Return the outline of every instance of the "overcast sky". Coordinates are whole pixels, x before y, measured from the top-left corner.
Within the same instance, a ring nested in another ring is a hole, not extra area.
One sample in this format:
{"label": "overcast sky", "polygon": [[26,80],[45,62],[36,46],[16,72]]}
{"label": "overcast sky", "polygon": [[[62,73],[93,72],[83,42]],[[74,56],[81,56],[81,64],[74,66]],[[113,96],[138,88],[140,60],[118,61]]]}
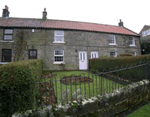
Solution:
{"label": "overcast sky", "polygon": [[122,19],[123,22],[125,27],[137,33],[139,33],[141,29],[142,29],[144,25],[150,25],[150,14],[149,16],[150,7],[149,9],[150,4],[150,0],[0,0],[1,18],[2,14],[2,10],[6,4],[9,7],[10,17],[34,18],[42,18],[42,13],[45,7],[47,10],[47,14],[48,12],[47,18],[50,19],[68,20],[75,21],[79,21],[97,23],[103,24],[118,25],[119,19]]}

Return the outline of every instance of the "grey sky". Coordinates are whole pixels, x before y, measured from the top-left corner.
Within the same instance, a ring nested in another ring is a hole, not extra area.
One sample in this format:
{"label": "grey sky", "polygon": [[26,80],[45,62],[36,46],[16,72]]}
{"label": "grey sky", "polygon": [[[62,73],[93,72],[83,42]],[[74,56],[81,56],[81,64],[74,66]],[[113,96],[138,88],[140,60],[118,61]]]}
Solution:
{"label": "grey sky", "polygon": [[138,33],[140,32],[144,25],[150,25],[150,17],[148,14],[150,1],[148,0],[0,0],[0,5],[1,13],[2,15],[2,10],[6,4],[7,5],[8,5],[10,13],[10,17],[14,17],[33,18],[42,18],[42,12],[46,7],[48,14],[48,19],[71,20],[74,21],[79,21],[97,23],[103,24],[118,25],[119,20],[120,18],[124,22],[124,26]]}

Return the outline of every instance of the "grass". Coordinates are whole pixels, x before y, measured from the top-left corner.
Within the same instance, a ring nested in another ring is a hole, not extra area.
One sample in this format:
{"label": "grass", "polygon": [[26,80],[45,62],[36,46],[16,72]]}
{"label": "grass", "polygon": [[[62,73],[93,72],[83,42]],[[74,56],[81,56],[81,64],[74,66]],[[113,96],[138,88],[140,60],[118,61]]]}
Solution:
{"label": "grass", "polygon": [[[81,89],[81,93],[80,91],[77,95],[82,95],[82,97],[87,98],[87,99],[93,97],[93,96],[97,96],[98,94],[102,94],[112,92],[113,89],[119,88],[123,85],[117,83],[113,81],[107,80],[109,79],[101,78],[101,77],[90,74],[88,72],[84,71],[66,71],[62,72],[53,72],[53,74],[56,74],[55,78],[53,78],[53,80],[57,80],[58,81],[53,83],[54,85],[55,95],[57,91],[57,100],[60,101],[62,96],[63,96],[63,94],[67,94],[66,93],[66,90],[70,89],[69,90],[69,95],[64,95],[64,97],[64,99],[71,100],[71,93],[73,94],[77,89]],[[76,85],[66,85],[59,82],[61,81],[59,81],[61,77],[66,76],[71,76],[72,74],[75,75],[80,75],[80,73],[83,77],[85,77],[83,76],[88,77],[93,79],[93,82],[91,83],[79,83]],[[47,83],[49,80],[51,79],[47,79]],[[61,92],[62,92],[64,93],[61,94]]]}
{"label": "grass", "polygon": [[125,117],[149,117],[150,115],[150,104],[146,104],[146,105],[133,112],[133,113]]}

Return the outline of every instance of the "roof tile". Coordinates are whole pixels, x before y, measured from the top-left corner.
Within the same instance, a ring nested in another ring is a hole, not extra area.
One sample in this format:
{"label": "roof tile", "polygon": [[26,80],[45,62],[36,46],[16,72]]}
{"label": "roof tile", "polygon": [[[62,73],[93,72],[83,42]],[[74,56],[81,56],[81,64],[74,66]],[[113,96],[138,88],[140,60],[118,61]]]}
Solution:
{"label": "roof tile", "polygon": [[134,33],[134,32],[127,29],[123,27],[116,26],[110,25],[98,24],[94,23],[78,22],[73,21],[57,20],[53,20],[49,19],[45,20],[39,19],[21,18],[8,18],[8,19],[0,17],[0,27],[24,27],[41,28],[50,28],[67,29],[79,30],[92,31],[104,32],[111,33],[124,34],[129,35],[133,35],[138,36],[138,34]]}

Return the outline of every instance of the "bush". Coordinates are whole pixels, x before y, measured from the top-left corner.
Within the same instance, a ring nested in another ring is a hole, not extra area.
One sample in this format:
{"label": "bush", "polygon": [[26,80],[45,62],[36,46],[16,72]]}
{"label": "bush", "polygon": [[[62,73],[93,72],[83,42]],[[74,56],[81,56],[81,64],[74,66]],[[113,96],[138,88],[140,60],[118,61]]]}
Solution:
{"label": "bush", "polygon": [[132,54],[119,54],[118,58],[119,57],[122,57],[133,56]]}
{"label": "bush", "polygon": [[[141,56],[122,57],[110,58],[99,58],[91,59],[90,63],[92,72],[95,71],[93,72],[100,71],[107,71],[112,70],[119,69],[123,67],[124,68],[128,68],[126,67],[137,65],[142,63],[143,62],[149,62],[150,60],[150,55],[143,55]],[[133,69],[125,70],[117,72],[115,72],[115,76],[116,75],[123,77],[128,80],[133,81],[138,81],[142,79],[145,79],[146,77],[146,66],[140,66],[142,67],[138,67]]]}
{"label": "bush", "polygon": [[32,60],[24,61],[12,62],[9,64],[8,64],[1,66],[0,71],[0,93],[1,111],[0,113],[9,114],[26,110],[35,108],[36,102],[35,98],[38,94],[38,88],[37,81],[39,81],[42,73],[43,67],[42,63],[43,64],[41,59],[37,59],[39,60]]}

